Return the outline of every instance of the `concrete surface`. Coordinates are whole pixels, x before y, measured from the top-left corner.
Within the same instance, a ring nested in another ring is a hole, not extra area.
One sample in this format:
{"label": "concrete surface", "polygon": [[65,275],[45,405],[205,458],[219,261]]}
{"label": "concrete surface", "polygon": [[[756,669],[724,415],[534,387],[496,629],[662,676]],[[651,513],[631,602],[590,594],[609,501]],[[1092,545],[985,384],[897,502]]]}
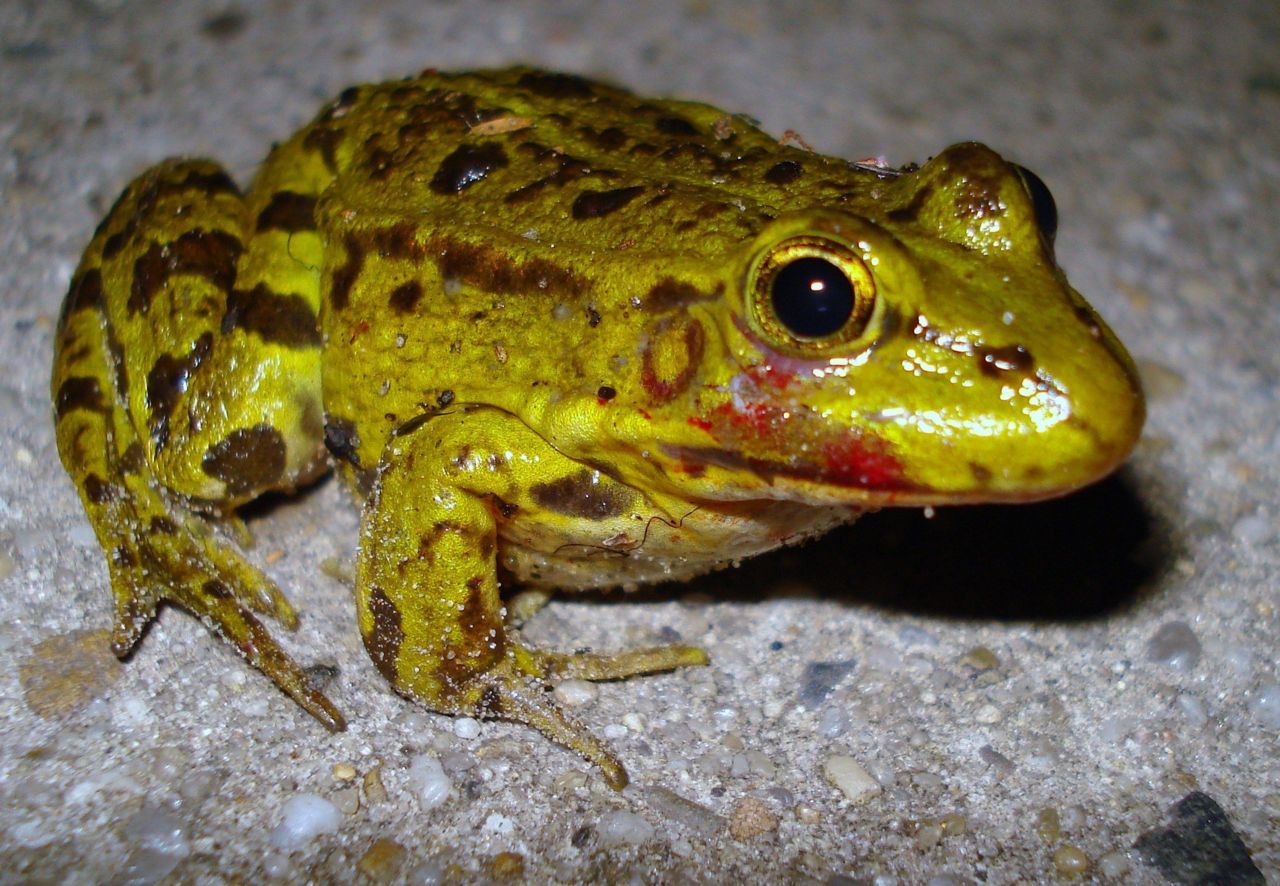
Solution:
{"label": "concrete surface", "polygon": [[[11,2],[0,4],[0,882],[257,882],[263,879],[396,882],[1007,882],[1076,877],[1114,882],[1195,881],[1210,851],[1223,853],[1231,877],[1280,879],[1280,707],[1277,515],[1280,143],[1280,7],[1273,3],[686,3],[160,2]],[[1137,455],[1117,478],[1065,501],[1035,507],[879,514],[821,543],[747,564],[727,575],[638,597],[557,601],[533,619],[528,637],[558,647],[631,645],[674,634],[709,649],[712,668],[564,693],[628,763],[636,784],[618,795],[576,757],[523,727],[454,721],[416,709],[389,691],[361,649],[346,586],[320,567],[350,561],[357,515],[335,483],[253,516],[259,556],[305,614],[288,646],[305,663],[324,666],[352,728],[330,736],[183,612],[167,610],[130,661],[118,667],[104,650],[110,615],[105,566],[53,447],[47,384],[53,323],[72,268],[102,212],[132,175],[169,154],[214,155],[245,181],[264,152],[346,84],[437,67],[475,67],[519,61],[609,77],[645,93],[689,96],[755,115],[774,133],[793,128],[821,152],[920,161],[956,139],[979,138],[1038,171],[1056,193],[1062,216],[1058,259],[1139,359],[1150,393],[1150,421]],[[855,805],[823,773],[848,756],[870,791]],[[279,828],[286,819],[330,829],[312,836]]]}

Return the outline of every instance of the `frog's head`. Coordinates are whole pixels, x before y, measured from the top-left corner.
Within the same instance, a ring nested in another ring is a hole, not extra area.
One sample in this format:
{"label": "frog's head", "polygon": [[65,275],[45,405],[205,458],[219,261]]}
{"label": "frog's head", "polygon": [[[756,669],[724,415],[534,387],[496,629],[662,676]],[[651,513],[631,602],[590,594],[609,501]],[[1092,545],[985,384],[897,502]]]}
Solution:
{"label": "frog's head", "polygon": [[1039,178],[978,144],[952,146],[922,168],[878,183],[874,199],[790,212],[773,219],[723,270],[724,297],[701,307],[713,315],[691,397],[688,428],[663,450],[694,484],[736,486],[745,494],[821,502],[871,505],[1032,500],[1061,494],[1105,476],[1125,458],[1137,440],[1144,417],[1143,395],[1130,356],[1093,309],[1071,288],[1052,257],[1055,216],[1052,198]]}

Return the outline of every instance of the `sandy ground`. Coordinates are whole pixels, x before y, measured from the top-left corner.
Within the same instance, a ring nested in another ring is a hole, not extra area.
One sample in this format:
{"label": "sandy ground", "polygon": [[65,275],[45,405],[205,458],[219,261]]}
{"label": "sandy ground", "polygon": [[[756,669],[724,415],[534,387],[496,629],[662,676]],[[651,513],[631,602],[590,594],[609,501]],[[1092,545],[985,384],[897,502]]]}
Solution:
{"label": "sandy ground", "polygon": [[[1197,882],[1211,875],[1280,882],[1280,718],[1277,508],[1280,171],[1280,8],[1274,3],[921,3],[388,3],[296,2],[212,4],[86,0],[0,4],[0,782],[0,882],[372,881],[379,882],[1007,882],[1077,877],[1115,882]],[[352,728],[330,736],[186,614],[167,609],[125,666],[105,653],[110,611],[105,565],[54,449],[47,384],[54,321],[74,263],[100,216],[129,178],[168,154],[214,155],[244,182],[264,152],[345,85],[433,68],[477,67],[521,61],[611,78],[644,93],[696,98],[757,116],[771,132],[796,129],[817,151],[921,161],[955,140],[977,138],[1040,172],[1061,208],[1058,260],[1134,352],[1149,390],[1150,419],[1135,458],[1117,477],[1070,499],[1037,506],[880,514],[819,543],[641,597],[556,601],[532,620],[526,636],[544,645],[616,647],[678,636],[708,649],[713,667],[561,694],[628,762],[635,784],[615,794],[577,757],[520,726],[436,717],[393,695],[362,652],[347,587],[320,566],[350,562],[358,513],[335,482],[253,516],[257,554],[305,614],[288,648],[323,670]],[[827,776],[849,757],[857,765],[845,792]]]}

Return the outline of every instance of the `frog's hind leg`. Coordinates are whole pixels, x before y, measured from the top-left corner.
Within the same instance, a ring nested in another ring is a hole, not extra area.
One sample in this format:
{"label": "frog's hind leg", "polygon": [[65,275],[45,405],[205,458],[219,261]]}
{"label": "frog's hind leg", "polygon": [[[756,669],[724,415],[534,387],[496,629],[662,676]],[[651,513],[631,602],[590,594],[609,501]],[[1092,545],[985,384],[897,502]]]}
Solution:
{"label": "frog's hind leg", "polygon": [[[311,713],[331,728],[343,728],[343,717],[271,637],[254,613],[270,615],[292,629],[297,615],[273,583],[212,530],[202,513],[223,512],[266,487],[300,483],[319,466],[315,453],[286,451],[317,447],[287,435],[270,433],[279,415],[238,401],[248,400],[226,384],[228,355],[219,346],[241,332],[233,312],[262,314],[231,287],[251,250],[241,246],[247,212],[237,188],[219,168],[203,161],[173,161],[152,169],[130,185],[95,235],[73,279],[57,329],[53,381],[58,448],[108,560],[116,613],[112,646],[123,657],[135,645],[164,599],[195,613]],[[283,395],[295,409],[305,408],[307,391],[296,387]]]}
{"label": "frog's hind leg", "polygon": [[[398,691],[440,712],[504,718],[530,725],[600,766],[610,786],[621,789],[627,782],[626,770],[608,748],[585,728],[566,717],[547,692],[546,677],[556,673],[596,680],[617,679],[708,662],[701,649],[680,645],[612,654],[542,652],[525,646],[508,632],[497,579],[499,525],[530,514],[527,526],[555,533],[557,519],[590,521],[590,530],[602,537],[613,536],[618,525],[554,512],[539,497],[548,484],[573,483],[590,470],[556,451],[515,416],[493,407],[467,407],[406,425],[406,431],[389,439],[363,516],[357,567],[357,605],[362,634],[373,661]],[[637,491],[602,477],[600,494],[618,508],[612,518],[643,523],[647,503]]]}

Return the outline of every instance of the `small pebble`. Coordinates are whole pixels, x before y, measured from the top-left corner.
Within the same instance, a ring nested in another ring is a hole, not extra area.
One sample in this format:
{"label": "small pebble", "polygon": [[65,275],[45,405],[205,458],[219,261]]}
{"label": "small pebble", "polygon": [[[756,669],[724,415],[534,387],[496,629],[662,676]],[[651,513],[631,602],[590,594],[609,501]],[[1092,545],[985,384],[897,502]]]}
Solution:
{"label": "small pebble", "polygon": [[1104,877],[1115,880],[1124,877],[1129,871],[1131,864],[1127,853],[1117,850],[1104,855],[1098,862],[1098,870]]}
{"label": "small pebble", "polygon": [[13,557],[4,549],[0,547],[0,581],[10,576],[15,571],[15,565]]}
{"label": "small pebble", "polygon": [[989,704],[983,704],[975,713],[975,718],[977,722],[988,725],[999,722],[1002,718],[1002,713],[995,705]]}
{"label": "small pebble", "polygon": [[1185,673],[1193,670],[1201,656],[1201,645],[1195,633],[1187,623],[1182,621],[1171,621],[1162,625],[1146,644],[1147,659]]}
{"label": "small pebble", "polygon": [[577,707],[594,700],[598,694],[597,685],[589,681],[577,679],[568,679],[556,684],[553,694],[556,700],[566,707]]}
{"label": "small pebble", "polygon": [[524,877],[524,859],[521,854],[509,851],[499,853],[493,857],[489,864],[490,874],[498,880],[518,880]]}
{"label": "small pebble", "polygon": [[335,805],[322,797],[311,794],[303,794],[293,797],[284,804],[281,822],[274,828],[269,837],[270,845],[287,852],[302,848],[320,835],[335,832],[342,824],[343,816]]}
{"label": "small pebble", "polygon": [[1090,866],[1088,856],[1080,849],[1071,845],[1063,845],[1056,850],[1053,855],[1053,862],[1058,875],[1068,879],[1080,876],[1087,872]]}
{"label": "small pebble", "polygon": [[748,796],[738,800],[731,811],[728,828],[732,838],[741,841],[747,841],[776,829],[777,820],[765,802],[755,797]]}
{"label": "small pebble", "polygon": [[469,740],[477,738],[480,734],[481,728],[479,721],[474,718],[468,717],[459,717],[454,720],[453,725],[453,732],[459,739]]}
{"label": "small pebble", "polygon": [[362,781],[363,792],[366,803],[371,804],[386,802],[389,796],[381,779],[381,766],[375,766],[367,772]]}
{"label": "small pebble", "polygon": [[1199,697],[1185,693],[1180,693],[1176,700],[1178,705],[1190,725],[1194,727],[1202,727],[1208,722],[1208,714],[1206,705]]}
{"label": "small pebble", "polygon": [[1255,513],[1241,517],[1232,525],[1232,533],[1235,538],[1246,545],[1253,547],[1264,545],[1274,537],[1275,531],[1274,522],[1263,515]]}
{"label": "small pebble", "polygon": [[853,757],[846,755],[831,755],[824,763],[824,773],[827,779],[842,792],[849,801],[855,805],[865,803],[881,791],[880,785]]}
{"label": "small pebble", "polygon": [[642,844],[652,839],[655,834],[655,828],[639,815],[625,810],[616,810],[603,814],[595,828],[601,847],[607,847]]}
{"label": "small pebble", "polygon": [[978,672],[988,671],[999,667],[1000,661],[996,654],[986,646],[976,646],[965,652],[959,660],[960,664],[965,665]]}
{"label": "small pebble", "polygon": [[942,828],[933,823],[923,823],[917,829],[915,835],[915,841],[918,849],[922,851],[928,851],[936,846],[941,842],[943,835]]}
{"label": "small pebble", "polygon": [[1280,683],[1273,681],[1263,681],[1251,694],[1248,703],[1249,710],[1257,721],[1272,730],[1280,730]]}
{"label": "small pebble", "polygon": [[853,671],[856,662],[852,659],[823,662],[811,662],[806,666],[802,677],[799,698],[800,703],[811,709],[815,708],[831,694],[837,684]]}
{"label": "small pebble", "polygon": [[357,870],[376,883],[389,883],[396,879],[408,856],[407,848],[390,838],[379,838],[374,842],[357,863]]}
{"label": "small pebble", "polygon": [[359,810],[359,791],[357,787],[351,786],[334,791],[330,796],[331,802],[345,815],[351,815]]}
{"label": "small pebble", "polygon": [[981,747],[978,752],[980,759],[985,763],[1002,774],[1006,774],[1012,772],[1015,768],[1014,763],[1007,757],[988,744]]}
{"label": "small pebble", "polygon": [[955,812],[945,814],[937,822],[942,831],[945,836],[957,836],[965,833],[967,829],[967,821],[964,816]]}
{"label": "small pebble", "polygon": [[428,754],[419,754],[413,759],[408,772],[409,780],[415,791],[424,810],[436,808],[448,799],[453,786],[452,781],[445,772],[441,763],[435,756]]}
{"label": "small pebble", "polygon": [[333,766],[331,771],[334,778],[339,781],[348,781],[354,779],[357,774],[356,769],[348,763],[338,763]]}
{"label": "small pebble", "polygon": [[802,823],[811,825],[820,823],[822,820],[822,814],[820,810],[812,806],[802,803],[796,805],[794,809],[794,813],[797,819]]}
{"label": "small pebble", "polygon": [[1046,843],[1056,842],[1061,837],[1061,823],[1058,811],[1052,807],[1045,807],[1036,814],[1035,829],[1039,837]]}
{"label": "small pebble", "polygon": [[643,794],[647,802],[663,819],[681,824],[700,837],[707,838],[721,830],[725,823],[722,817],[709,808],[686,798],[665,787],[655,785],[644,788]]}
{"label": "small pebble", "polygon": [[835,738],[843,734],[849,729],[851,721],[848,711],[842,706],[832,706],[825,709],[819,719],[817,726],[818,733],[824,737]]}

